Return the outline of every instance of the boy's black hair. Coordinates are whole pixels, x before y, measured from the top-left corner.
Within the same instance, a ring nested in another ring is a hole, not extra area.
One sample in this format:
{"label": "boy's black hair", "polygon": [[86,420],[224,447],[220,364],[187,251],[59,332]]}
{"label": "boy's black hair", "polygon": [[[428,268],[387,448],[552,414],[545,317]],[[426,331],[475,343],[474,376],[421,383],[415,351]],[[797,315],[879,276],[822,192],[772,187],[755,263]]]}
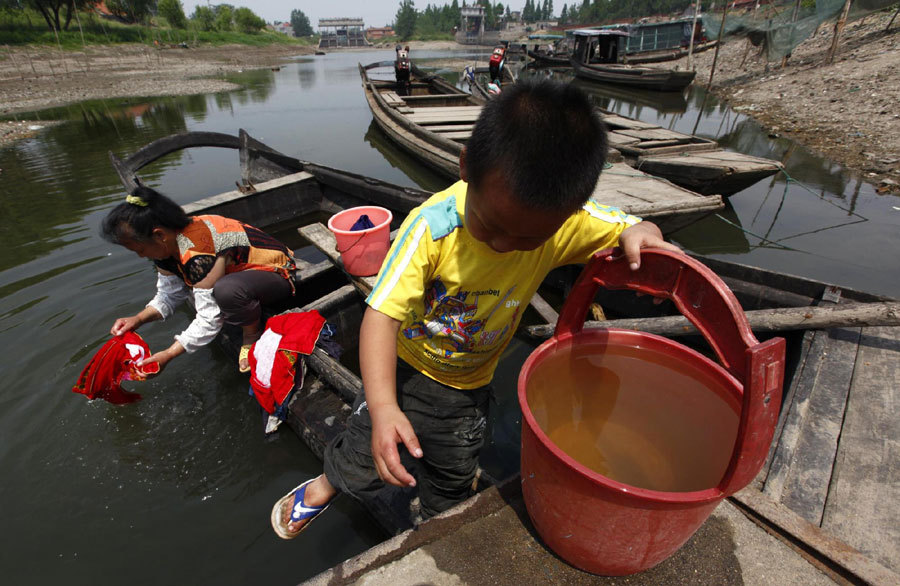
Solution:
{"label": "boy's black hair", "polygon": [[139,241],[149,241],[154,228],[163,227],[178,231],[183,229],[192,221],[179,205],[166,196],[151,188],[139,184],[129,197],[132,202],[121,203],[112,209],[101,222],[100,232],[104,240],[121,245],[123,237]]}
{"label": "boy's black hair", "polygon": [[490,170],[498,170],[503,173],[513,193],[523,205],[536,209],[552,210],[577,209],[589,199],[606,159],[607,139],[605,128],[586,94],[570,84],[549,80],[521,80],[487,102],[481,113],[466,146],[466,165],[468,182],[477,188]]}

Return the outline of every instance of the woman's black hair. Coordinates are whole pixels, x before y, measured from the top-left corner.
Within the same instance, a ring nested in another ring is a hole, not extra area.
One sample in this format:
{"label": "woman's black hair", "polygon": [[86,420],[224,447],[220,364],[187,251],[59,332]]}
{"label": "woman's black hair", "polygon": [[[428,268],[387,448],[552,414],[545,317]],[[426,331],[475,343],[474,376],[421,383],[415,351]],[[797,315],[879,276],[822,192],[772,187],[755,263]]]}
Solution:
{"label": "woman's black hair", "polygon": [[166,196],[149,187],[139,185],[127,199],[132,200],[119,204],[111,210],[101,222],[100,232],[104,240],[121,245],[123,238],[139,241],[149,241],[153,231],[158,226],[178,231],[182,230],[192,221],[179,205]]}

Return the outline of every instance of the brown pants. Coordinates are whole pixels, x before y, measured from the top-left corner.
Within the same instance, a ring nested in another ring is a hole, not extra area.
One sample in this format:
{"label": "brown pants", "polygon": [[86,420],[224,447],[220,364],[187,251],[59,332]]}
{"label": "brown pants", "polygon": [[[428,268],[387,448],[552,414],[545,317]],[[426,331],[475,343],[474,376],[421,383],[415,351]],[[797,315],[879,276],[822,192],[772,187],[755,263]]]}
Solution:
{"label": "brown pants", "polygon": [[213,288],[213,295],[222,312],[226,323],[241,326],[251,325],[259,322],[261,315],[261,306],[276,304],[289,298],[292,293],[291,283],[281,275],[275,272],[255,270],[246,270],[225,275],[216,282]]}

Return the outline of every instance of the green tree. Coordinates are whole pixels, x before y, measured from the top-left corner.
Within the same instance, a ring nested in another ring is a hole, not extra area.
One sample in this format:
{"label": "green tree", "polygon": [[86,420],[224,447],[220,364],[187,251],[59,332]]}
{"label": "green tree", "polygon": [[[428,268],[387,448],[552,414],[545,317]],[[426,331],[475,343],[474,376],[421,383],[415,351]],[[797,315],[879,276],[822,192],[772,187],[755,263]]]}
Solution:
{"label": "green tree", "polygon": [[568,11],[567,4],[564,4],[561,12],[559,20],[559,24],[562,25],[566,24],[568,21]]}
{"label": "green tree", "polygon": [[157,7],[157,14],[166,19],[170,26],[180,29],[186,28],[187,22],[180,0],[159,0]]}
{"label": "green tree", "polygon": [[414,6],[413,0],[401,0],[400,5],[395,17],[394,30],[402,42],[412,37],[415,31],[418,13]]}
{"label": "green tree", "polygon": [[[25,0],[24,2],[14,1],[4,2],[4,7],[8,10],[21,10],[26,6],[30,6],[39,12],[45,20],[48,26],[52,30],[67,30],[76,10],[86,8],[90,3],[86,0]],[[65,19],[61,21],[61,12],[65,11]]]}
{"label": "green tree", "polygon": [[233,18],[236,28],[243,33],[257,33],[266,26],[266,21],[254,13],[251,9],[244,7],[239,7],[234,10],[233,14]]}
{"label": "green tree", "polygon": [[234,9],[229,5],[216,5],[214,25],[215,29],[219,31],[229,31],[233,30],[233,23]]}
{"label": "green tree", "polygon": [[314,32],[311,26],[308,18],[303,11],[296,9],[291,12],[290,22],[294,32],[294,35],[298,37],[311,36],[315,33]]}
{"label": "green tree", "polygon": [[191,20],[197,28],[203,31],[212,31],[215,27],[215,12],[209,6],[198,5],[195,9],[191,17]]}

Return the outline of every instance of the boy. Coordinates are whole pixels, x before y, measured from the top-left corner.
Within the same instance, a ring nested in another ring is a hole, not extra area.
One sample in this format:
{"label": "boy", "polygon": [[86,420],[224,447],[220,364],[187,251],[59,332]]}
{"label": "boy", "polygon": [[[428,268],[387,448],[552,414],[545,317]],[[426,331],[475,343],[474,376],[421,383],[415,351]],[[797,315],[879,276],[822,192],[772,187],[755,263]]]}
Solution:
{"label": "boy", "polygon": [[[418,487],[422,518],[428,518],[469,497],[484,436],[490,382],[500,355],[511,339],[530,299],[550,268],[586,261],[594,250],[620,245],[635,271],[639,266],[641,247],[677,248],[664,242],[657,226],[588,201],[605,161],[606,133],[586,95],[573,86],[546,81],[518,83],[486,105],[460,158],[460,181],[413,210],[404,222],[377,278],[360,331],[360,360],[365,396],[356,402],[346,430],[326,448],[324,474],[299,486],[274,505],[272,527],[284,539],[294,538],[342,491],[361,499],[387,484]],[[418,462],[415,477],[400,463],[399,442]]]}

